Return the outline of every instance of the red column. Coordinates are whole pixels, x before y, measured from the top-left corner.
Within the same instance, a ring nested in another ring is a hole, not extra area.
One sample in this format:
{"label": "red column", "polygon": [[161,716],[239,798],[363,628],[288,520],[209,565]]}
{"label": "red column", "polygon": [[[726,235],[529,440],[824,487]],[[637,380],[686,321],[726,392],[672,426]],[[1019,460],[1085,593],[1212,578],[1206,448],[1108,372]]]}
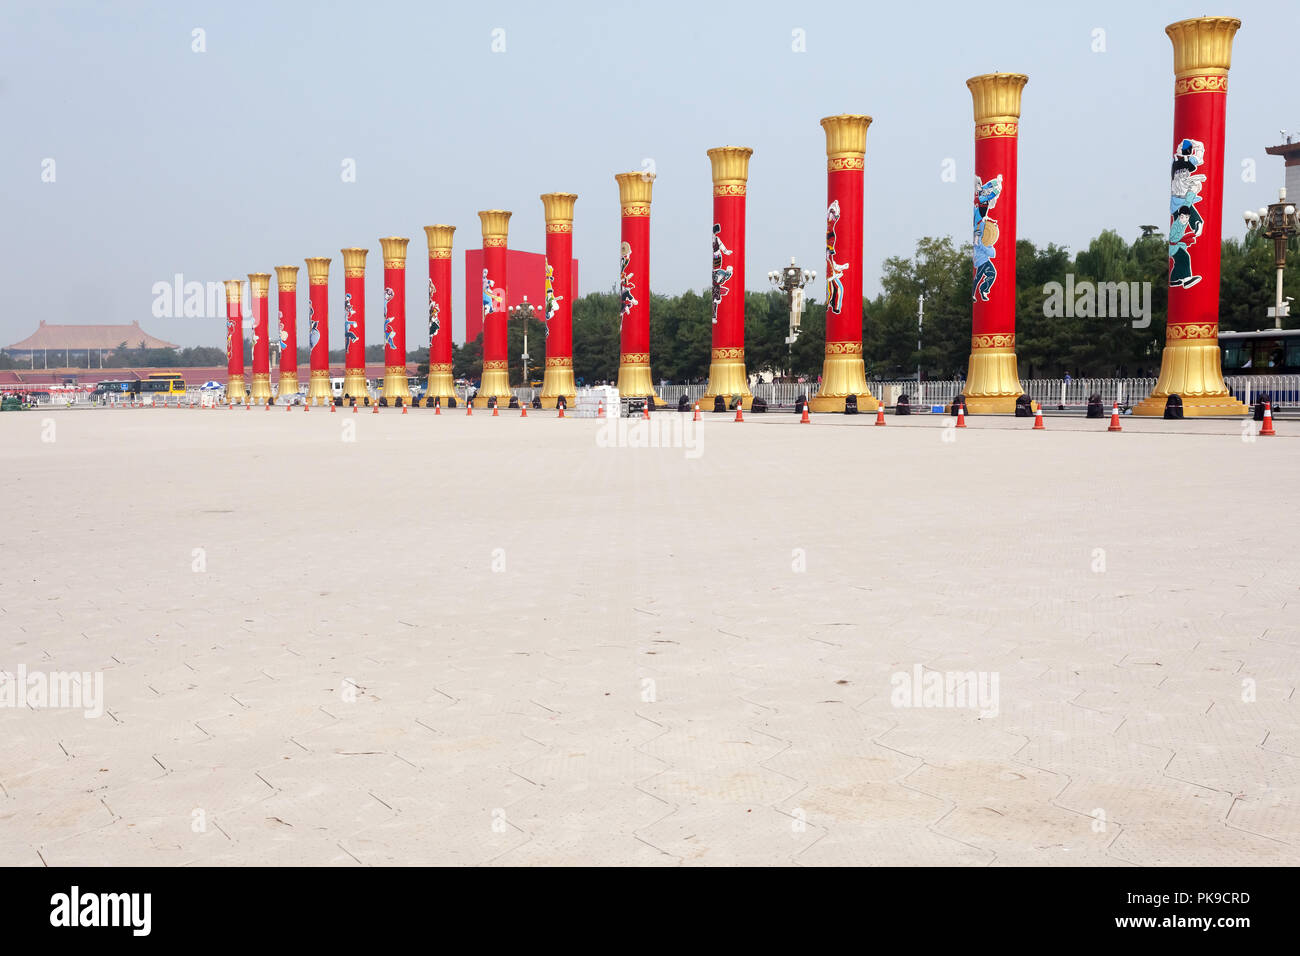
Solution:
{"label": "red column", "polygon": [[276,266],[278,300],[279,379],[276,398],[291,401],[299,390],[297,370],[296,287],[298,266]]}
{"label": "red column", "polygon": [[365,265],[368,249],[351,247],[342,250],[345,272],[344,319],[345,367],[343,390],[345,402],[355,399],[358,404],[370,405],[370,401],[365,372]]}
{"label": "red column", "polygon": [[1162,415],[1169,394],[1181,395],[1185,416],[1245,415],[1247,408],[1230,395],[1223,380],[1218,335],[1227,78],[1231,61],[1231,45],[1241,21],[1223,16],[1182,20],[1165,28],[1174,46],[1175,89],[1170,201],[1168,313],[1160,376],[1150,396],[1133,408],[1136,415]]}
{"label": "red column", "polygon": [[242,335],[242,279],[224,280],[227,300],[226,331],[226,350],[228,366],[227,401],[231,404],[247,402],[247,398],[244,377],[244,355]]}
{"label": "red column", "polygon": [[306,259],[309,278],[309,336],[310,379],[308,393],[308,403],[319,405],[333,404],[333,397],[330,377],[328,312],[328,282],[331,259],[327,257],[312,257]]}
{"label": "red column", "polygon": [[573,213],[577,195],[570,193],[550,193],[539,196],[543,202],[546,228],[546,268],[544,313],[546,329],[544,380],[540,398],[543,408],[554,408],[562,395],[568,407],[573,408],[576,402],[572,352],[572,307],[571,294]]}
{"label": "red column", "polygon": [[496,398],[501,407],[506,407],[511,397],[509,382],[507,344],[507,242],[509,221],[512,213],[504,210],[485,210],[479,212],[482,229],[484,266],[481,277],[484,321],[483,336],[483,366],[479,390],[474,403],[476,407],[486,407],[491,398]]}
{"label": "red column", "polygon": [[700,401],[701,409],[713,410],[716,395],[721,395],[729,408],[733,396],[740,395],[744,409],[752,405],[744,359],[745,285],[745,224],[748,166],[752,148],[722,147],[707,150],[712,166],[713,196],[711,287],[712,297],[712,344],[708,386]]}
{"label": "red column", "polygon": [[452,266],[451,257],[454,226],[448,225],[425,226],[429,258],[428,267],[429,283],[428,298],[429,370],[426,405],[432,407],[436,400],[448,408],[448,401],[455,398],[453,369],[451,289]]}
{"label": "red column", "polygon": [[975,178],[972,220],[973,264],[971,289],[972,305],[972,337],[967,379],[963,391],[967,413],[1014,413],[1017,396],[1021,395],[1015,346],[1017,165],[1018,133],[1022,91],[1029,78],[1023,74],[995,73],[974,77],[966,81],[973,100],[975,128]]}
{"label": "red column", "polygon": [[388,405],[395,405],[399,399],[406,405],[412,400],[406,371],[406,310],[405,306],[407,238],[397,237],[380,238],[384,262],[384,340],[385,370],[382,391],[383,398]]}
{"label": "red column", "polygon": [[663,404],[655,393],[651,376],[649,346],[650,296],[649,271],[650,211],[654,173],[638,171],[617,174],[615,178],[619,186],[621,210],[620,277],[619,284],[621,301],[620,342],[620,362],[617,386],[622,396],[653,398],[656,404]]}
{"label": "red column", "polygon": [[252,353],[253,373],[251,391],[251,399],[254,404],[269,404],[273,399],[270,378],[269,349],[269,288],[270,274],[256,273],[248,276],[249,280],[253,323],[253,346]]}
{"label": "red column", "polygon": [[826,219],[826,344],[823,371],[817,394],[810,401],[813,411],[830,412],[843,411],[849,395],[855,395],[859,411],[874,411],[878,405],[866,386],[862,343],[863,313],[862,294],[865,151],[867,130],[873,118],[858,114],[844,114],[821,119],[826,136],[828,196]]}

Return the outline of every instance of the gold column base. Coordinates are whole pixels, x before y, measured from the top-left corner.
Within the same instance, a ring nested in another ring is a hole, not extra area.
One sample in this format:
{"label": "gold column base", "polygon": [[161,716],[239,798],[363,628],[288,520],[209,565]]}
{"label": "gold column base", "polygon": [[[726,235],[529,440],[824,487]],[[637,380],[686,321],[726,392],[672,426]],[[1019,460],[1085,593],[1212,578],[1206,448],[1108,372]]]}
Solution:
{"label": "gold column base", "polygon": [[245,383],[243,375],[232,375],[228,377],[228,382],[226,388],[227,402],[230,404],[245,404],[248,402]]}
{"label": "gold column base", "polygon": [[[1163,349],[1161,371],[1151,395],[1133,407],[1133,414],[1143,416],[1163,416],[1168,395],[1179,394],[1183,400],[1183,417],[1241,416],[1249,413],[1249,408],[1229,393],[1223,378],[1216,330],[1215,337],[1191,340],[1174,339]],[[1169,326],[1169,335],[1184,334],[1181,326]]]}
{"label": "gold column base", "polygon": [[651,398],[656,406],[662,406],[664,402],[655,391],[651,377],[648,353],[621,353],[617,387],[621,397],[640,398]]}
{"label": "gold column base", "polygon": [[539,397],[542,407],[548,409],[556,409],[558,398],[562,396],[566,399],[567,407],[571,410],[576,407],[576,390],[571,357],[548,358],[545,366],[542,391]]}
{"label": "gold column base", "polygon": [[331,384],[330,372],[326,370],[311,370],[310,374],[307,398],[307,403],[319,406],[332,405],[334,401]]}
{"label": "gold column base", "polygon": [[428,385],[425,395],[426,406],[435,399],[440,399],[440,405],[446,409],[448,399],[457,398],[451,363],[431,363],[428,379]]}
{"label": "gold column base", "polygon": [[270,404],[274,398],[270,381],[270,377],[269,373],[253,373],[251,389],[251,401],[258,405]]}
{"label": "gold column base", "polygon": [[508,362],[504,360],[494,360],[490,362],[485,360],[481,378],[481,384],[473,403],[475,408],[487,408],[491,398],[496,397],[499,408],[506,408],[513,396],[509,385],[508,374]]}
{"label": "gold column base", "polygon": [[277,392],[277,400],[282,398],[290,402],[296,395],[300,388],[296,371],[292,372],[282,372],[279,378]]}
{"label": "gold column base", "polygon": [[[1018,366],[1013,333],[990,336],[978,336],[973,340],[966,381],[962,389],[968,414],[1014,414],[1017,399],[1023,392],[1018,379]],[[1007,344],[993,346],[982,344],[987,340],[996,340]]]}
{"label": "gold column base", "polygon": [[342,390],[345,404],[350,403],[350,399],[355,399],[359,405],[370,406],[370,399],[364,369],[346,368]]}
{"label": "gold column base", "polygon": [[402,366],[386,366],[381,395],[391,407],[398,398],[402,399],[404,405],[409,405],[412,399],[406,368],[403,364]]}
{"label": "gold column base", "polygon": [[865,382],[865,371],[861,343],[838,343],[826,344],[822,382],[817,394],[808,401],[812,412],[832,413],[844,411],[846,398],[851,394],[857,396],[857,406],[860,412],[875,412],[880,403],[870,392]]}
{"label": "gold column base", "polygon": [[706,391],[698,401],[702,412],[713,411],[716,396],[721,395],[729,410],[734,395],[740,395],[743,409],[748,410],[752,407],[753,396],[749,389],[743,348],[716,348],[711,350],[711,360]]}

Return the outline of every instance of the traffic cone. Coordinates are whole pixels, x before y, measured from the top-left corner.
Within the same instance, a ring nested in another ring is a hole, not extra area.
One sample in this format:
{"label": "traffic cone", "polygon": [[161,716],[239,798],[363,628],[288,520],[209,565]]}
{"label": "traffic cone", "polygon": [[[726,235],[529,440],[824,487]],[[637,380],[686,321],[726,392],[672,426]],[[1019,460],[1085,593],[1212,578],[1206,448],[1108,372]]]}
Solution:
{"label": "traffic cone", "polygon": [[402,410],[401,415],[408,415],[408,406],[403,402]]}
{"label": "traffic cone", "polygon": [[359,414],[359,410],[357,404],[354,402],[352,405],[352,411],[354,415]]}
{"label": "traffic cone", "polygon": [[955,427],[960,428],[965,428],[967,427],[964,414],[965,407],[963,402],[958,407],[957,419]]}
{"label": "traffic cone", "polygon": [[473,408],[472,400],[466,400],[466,416],[472,416],[472,406]]}
{"label": "traffic cone", "polygon": [[1263,416],[1262,426],[1259,434],[1265,436],[1275,436],[1276,433],[1274,429],[1271,411],[1271,402],[1266,401]]}
{"label": "traffic cone", "polygon": [[435,417],[440,416],[441,412],[441,408],[440,401],[436,402],[434,406],[435,410]]}
{"label": "traffic cone", "polygon": [[270,411],[272,407],[272,403],[268,401],[266,404],[266,410]]}
{"label": "traffic cone", "polygon": [[604,414],[603,399],[598,402],[598,418],[603,418]]}
{"label": "traffic cone", "polygon": [[379,414],[379,405],[377,401],[373,406],[373,410],[372,414]]}
{"label": "traffic cone", "polygon": [[558,414],[558,418],[561,419],[565,418],[565,405],[561,404],[557,406]]}
{"label": "traffic cone", "polygon": [[1036,415],[1035,422],[1033,426],[1033,430],[1044,430],[1044,424],[1041,404],[1036,407]]}
{"label": "traffic cone", "polygon": [[527,418],[527,407],[526,403],[520,402],[521,412],[520,418]]}
{"label": "traffic cone", "polygon": [[874,424],[877,426],[886,426],[887,423],[885,417],[883,401],[878,405],[876,422]]}
{"label": "traffic cone", "polygon": [[336,406],[332,400],[329,405],[330,413],[336,413]]}
{"label": "traffic cone", "polygon": [[1119,432],[1123,430],[1119,419],[1118,405],[1116,401],[1112,407],[1112,414],[1109,426],[1107,431],[1114,432]]}
{"label": "traffic cone", "polygon": [[743,406],[742,404],[737,404],[736,415],[734,421],[743,423],[744,419],[743,418],[742,410]]}
{"label": "traffic cone", "polygon": [[650,413],[650,399],[647,399],[643,406],[643,419],[648,421],[651,418]]}
{"label": "traffic cone", "polygon": [[287,404],[286,407],[286,412],[291,412],[292,408],[292,404]]}
{"label": "traffic cone", "polygon": [[698,402],[694,402],[694,408],[693,421],[700,421],[701,419],[700,407]]}
{"label": "traffic cone", "polygon": [[[800,423],[806,424],[811,423],[809,412],[809,406],[806,400],[803,405]],[[697,407],[697,414],[698,412],[698,405]]]}
{"label": "traffic cone", "polygon": [[498,403],[493,403],[492,408],[492,417],[499,417]]}

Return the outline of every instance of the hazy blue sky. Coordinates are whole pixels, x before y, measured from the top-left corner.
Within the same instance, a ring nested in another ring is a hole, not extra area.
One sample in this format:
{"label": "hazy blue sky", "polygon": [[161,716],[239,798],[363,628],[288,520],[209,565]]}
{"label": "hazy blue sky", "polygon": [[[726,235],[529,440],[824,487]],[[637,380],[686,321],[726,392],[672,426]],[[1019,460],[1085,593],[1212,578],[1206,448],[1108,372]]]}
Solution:
{"label": "hazy blue sky", "polygon": [[[463,327],[462,250],[479,245],[478,208],[512,209],[511,247],[543,250],[542,191],[576,191],[575,250],[585,291],[611,287],[618,269],[617,173],[655,163],[651,285],[669,294],[709,284],[711,200],[708,147],[752,146],[748,208],[748,287],[766,288],[765,273],[794,257],[821,272],[825,193],[823,115],[869,112],[866,208],[866,294],[876,294],[884,257],[910,253],[921,235],[965,235],[970,221],[973,135],[968,76],[991,71],[1027,72],[1020,146],[1020,235],[1077,248],[1107,226],[1132,237],[1142,223],[1166,224],[1172,111],[1172,56],[1164,25],[1190,15],[1240,17],[1229,91],[1225,212],[1230,234],[1241,232],[1240,210],[1274,200],[1283,166],[1262,149],[1300,126],[1300,104],[1294,99],[1300,5],[1291,2],[1101,2],[1085,4],[821,3],[61,3],[0,3],[0,78],[4,309],[0,314],[0,343],[22,339],[39,322],[129,323],[181,344],[221,344],[221,319],[152,318],[153,284],[182,272],[188,281],[214,281],[322,255],[334,256],[332,321],[338,323],[343,245],[371,248],[370,316],[379,315],[379,236],[411,236],[410,302],[420,309],[425,281],[423,224],[456,223],[455,326]],[[1244,183],[1238,170],[1245,158],[1258,161],[1258,182]],[[194,28],[205,30],[206,53],[192,52]],[[356,182],[340,180],[346,158],[356,161]],[[55,159],[55,182],[42,182],[42,161]],[[806,53],[791,50],[795,29],[806,31]],[[940,178],[946,158],[956,161],[955,183]],[[1092,52],[1096,28],[1105,30],[1105,52]],[[491,51],[497,28],[504,30],[505,53]],[[380,322],[370,321],[368,339],[380,343]]]}

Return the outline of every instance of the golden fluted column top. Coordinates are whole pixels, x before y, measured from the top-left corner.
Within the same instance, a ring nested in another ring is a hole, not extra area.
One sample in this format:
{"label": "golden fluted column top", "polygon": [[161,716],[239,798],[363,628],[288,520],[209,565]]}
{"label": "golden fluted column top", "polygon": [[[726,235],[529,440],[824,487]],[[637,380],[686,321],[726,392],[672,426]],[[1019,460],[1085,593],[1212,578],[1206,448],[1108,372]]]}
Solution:
{"label": "golden fluted column top", "polygon": [[620,202],[623,208],[623,215],[638,214],[628,211],[628,207],[645,207],[644,211],[638,210],[639,214],[648,215],[648,208],[652,200],[652,187],[657,174],[645,171],[635,171],[616,174],[615,178],[619,187]]}
{"label": "golden fluted column top", "polygon": [[499,245],[504,246],[508,237],[509,222],[512,215],[510,211],[495,209],[491,210],[483,210],[478,212],[481,221],[482,235],[484,245]]}
{"label": "golden fluted column top", "polygon": [[278,291],[296,291],[296,287],[298,268],[297,266],[286,265],[275,267]]}
{"label": "golden fluted column top", "polygon": [[238,303],[242,302],[242,288],[243,280],[239,279],[229,279],[224,281],[226,296],[228,303]]}
{"label": "golden fluted column top", "polygon": [[345,277],[363,277],[365,273],[366,258],[368,253],[368,249],[355,247],[349,247],[341,250],[343,256]]}
{"label": "golden fluted column top", "polygon": [[1229,17],[1203,17],[1179,21],[1167,26],[1166,31],[1174,47],[1174,68],[1176,77],[1180,78],[1191,75],[1226,75],[1230,67],[1232,42],[1235,34],[1241,25],[1241,20]]}
{"label": "golden fluted column top", "polygon": [[385,268],[405,268],[409,238],[399,237],[384,237],[379,239],[381,245]]}
{"label": "golden fluted column top", "polygon": [[310,285],[327,285],[331,258],[327,257],[309,257],[305,259],[307,267]]}
{"label": "golden fluted column top", "polygon": [[973,100],[974,118],[975,124],[998,123],[1016,123],[1020,117],[1022,92],[1029,79],[1027,75],[1016,73],[991,73],[972,77],[966,81]]}
{"label": "golden fluted column top", "polygon": [[250,287],[250,293],[255,298],[267,298],[269,293],[269,284],[271,276],[267,273],[250,273],[248,276]]}
{"label": "golden fluted column top", "polygon": [[456,229],[455,225],[438,224],[424,226],[427,239],[428,254],[430,258],[441,258],[450,259],[453,245],[453,235]]}
{"label": "golden fluted column top", "polygon": [[839,114],[821,119],[820,124],[826,132],[826,152],[829,160],[851,158],[861,159],[865,156],[867,131],[872,121],[872,117],[864,114]]}
{"label": "golden fluted column top", "polygon": [[[556,192],[539,195],[544,207],[544,214],[547,230],[563,232],[571,231],[577,194],[571,193]],[[552,230],[552,226],[561,227],[569,225],[570,229],[558,228]]]}
{"label": "golden fluted column top", "polygon": [[711,163],[712,171],[713,186],[743,186],[747,183],[749,161],[754,149],[745,147],[724,146],[710,149],[706,151]]}

